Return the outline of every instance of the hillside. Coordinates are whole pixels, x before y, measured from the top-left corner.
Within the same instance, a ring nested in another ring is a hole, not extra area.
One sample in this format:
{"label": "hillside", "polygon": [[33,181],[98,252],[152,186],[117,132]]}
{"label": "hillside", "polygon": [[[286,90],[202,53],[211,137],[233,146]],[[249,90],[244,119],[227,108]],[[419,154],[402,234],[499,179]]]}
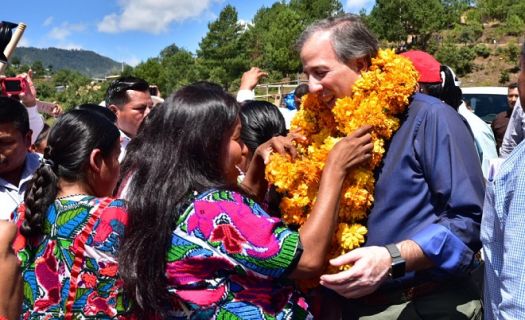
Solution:
{"label": "hillside", "polygon": [[[485,24],[482,36],[481,36],[476,45],[482,45],[486,47],[490,53],[488,57],[477,56],[473,61],[473,71],[461,78],[463,87],[482,86],[505,86],[512,82],[516,82],[519,70],[518,65],[518,56],[511,58],[506,53],[510,46],[515,46],[519,51],[524,40],[524,36],[512,36],[506,35],[494,36],[497,32],[496,28],[489,24]],[[501,75],[507,73],[507,79]]]}
{"label": "hillside", "polygon": [[107,57],[102,56],[92,51],[80,50],[69,50],[54,48],[41,49],[32,47],[18,47],[15,51],[14,55],[11,59],[12,62],[18,58],[21,64],[26,64],[30,65],[39,60],[45,68],[51,66],[54,71],[62,69],[68,69],[77,71],[89,77],[103,77],[116,71],[119,72],[121,68],[121,64]]}

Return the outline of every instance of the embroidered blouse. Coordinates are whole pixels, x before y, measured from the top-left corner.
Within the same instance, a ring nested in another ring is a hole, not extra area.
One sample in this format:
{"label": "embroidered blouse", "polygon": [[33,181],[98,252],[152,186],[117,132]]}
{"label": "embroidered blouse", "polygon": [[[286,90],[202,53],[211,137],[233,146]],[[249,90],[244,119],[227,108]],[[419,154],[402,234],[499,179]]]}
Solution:
{"label": "embroidered blouse", "polygon": [[[27,239],[18,232],[13,246],[20,261],[23,280],[23,290],[22,319],[53,319],[64,318],[66,301],[70,291],[72,269],[78,247],[75,241],[79,236],[103,198],[77,195],[54,201],[48,210],[43,222],[43,236]],[[118,276],[118,267],[116,255],[127,221],[127,214],[122,200],[112,200],[101,212],[85,242],[82,262],[76,282],[77,287],[72,306],[73,319],[104,319],[121,318],[128,308],[128,303],[122,293],[122,281]],[[24,203],[15,213],[14,219],[19,228],[24,219]]]}
{"label": "embroidered blouse", "polygon": [[182,213],[173,232],[171,245],[167,253],[167,262],[166,273],[169,291],[182,308],[172,313],[172,318],[213,319],[311,319],[305,300],[286,277],[295,267],[300,257],[302,250],[298,233],[287,228],[280,219],[271,217],[254,201],[236,192],[221,190],[211,190],[197,196]]}

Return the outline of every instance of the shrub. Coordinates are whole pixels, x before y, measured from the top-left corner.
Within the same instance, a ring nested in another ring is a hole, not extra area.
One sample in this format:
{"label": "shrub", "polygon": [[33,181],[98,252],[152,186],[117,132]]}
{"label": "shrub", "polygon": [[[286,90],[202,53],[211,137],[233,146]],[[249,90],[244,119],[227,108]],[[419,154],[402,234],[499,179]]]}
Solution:
{"label": "shrub", "polygon": [[500,72],[499,84],[503,84],[501,85],[508,83],[510,80],[510,78],[508,70],[504,70]]}
{"label": "shrub", "polygon": [[473,49],[474,51],[477,56],[480,56],[484,58],[488,58],[490,56],[491,52],[490,47],[489,49],[486,45],[480,44],[478,44],[473,47]]}
{"label": "shrub", "polygon": [[461,77],[471,72],[473,67],[473,60],[476,56],[474,49],[470,47],[459,47],[452,44],[446,44],[437,50],[435,55],[436,59],[443,64],[447,65],[452,68],[459,77]]}

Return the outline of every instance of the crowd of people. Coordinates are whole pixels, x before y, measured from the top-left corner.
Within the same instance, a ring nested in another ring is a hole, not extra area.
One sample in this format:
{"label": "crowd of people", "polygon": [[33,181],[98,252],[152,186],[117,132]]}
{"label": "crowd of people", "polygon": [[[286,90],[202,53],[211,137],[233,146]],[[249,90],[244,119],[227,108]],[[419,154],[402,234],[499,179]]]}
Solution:
{"label": "crowd of people", "polygon": [[[20,97],[0,97],[0,319],[375,319],[518,319],[525,317],[524,232],[519,219],[525,208],[525,172],[524,119],[521,104],[525,102],[525,44],[521,53],[518,83],[509,85],[509,110],[497,116],[491,127],[466,108],[455,72],[424,51],[412,50],[399,54],[410,61],[420,77],[376,174],[374,202],[366,223],[368,233],[364,245],[327,262],[343,271],[324,275],[331,241],[335,234],[344,179],[351,170],[372,159],[374,126],[366,125],[336,142],[325,161],[312,210],[301,227],[285,225],[279,214],[280,196],[265,178],[265,168],[273,152],[295,158],[297,143],[306,139],[300,131],[290,131],[291,113],[268,102],[256,101],[253,90],[265,72],[255,67],[245,72],[236,98],[214,83],[203,81],[184,86],[156,105],[145,80],[133,77],[118,78],[107,89],[104,105],[84,104],[60,115],[51,127],[45,128],[37,107],[36,93],[30,75],[22,75],[29,83]],[[357,80],[369,70],[380,49],[378,41],[356,15],[344,15],[315,22],[304,31],[296,43],[308,82],[296,88],[290,109],[301,110],[301,97],[308,93],[330,108],[351,95]],[[296,280],[320,278],[322,300],[296,288]],[[49,111],[58,116],[62,110]]]}

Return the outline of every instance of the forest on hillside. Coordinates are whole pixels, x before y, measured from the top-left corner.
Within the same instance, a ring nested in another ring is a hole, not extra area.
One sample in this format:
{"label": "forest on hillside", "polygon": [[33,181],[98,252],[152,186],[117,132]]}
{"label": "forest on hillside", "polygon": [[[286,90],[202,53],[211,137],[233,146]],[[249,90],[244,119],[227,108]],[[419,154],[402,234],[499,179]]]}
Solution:
{"label": "forest on hillside", "polygon": [[[137,76],[157,85],[162,93],[169,93],[186,84],[199,80],[210,80],[220,84],[232,92],[237,91],[241,74],[252,66],[257,66],[269,72],[269,81],[293,80],[301,76],[301,66],[295,46],[296,39],[306,26],[318,19],[343,13],[343,6],[339,0],[291,0],[275,2],[271,7],[260,7],[250,24],[241,24],[236,8],[227,4],[215,20],[208,24],[208,33],[201,39],[197,52],[191,52],[173,43],[162,50],[156,57],[152,57],[134,67],[126,66],[121,74]],[[467,76],[483,68],[484,60],[493,57],[506,63],[498,67],[497,81],[501,84],[506,84],[516,71],[521,39],[525,25],[525,0],[426,0],[422,6],[420,0],[377,0],[370,13],[360,12],[362,18],[378,37],[383,48],[393,48],[422,49],[434,54],[439,61],[452,67],[460,77]],[[49,78],[36,80],[41,98],[59,101],[67,108],[80,103],[101,101],[108,83],[96,84],[77,72],[67,70],[47,71]],[[11,64],[9,72],[14,73],[31,67],[23,64],[16,67]],[[60,93],[53,89],[57,86],[62,86],[66,89]]]}
{"label": "forest on hillside", "polygon": [[11,59],[11,64],[15,65],[29,65],[33,66],[33,70],[41,74],[47,72],[52,74],[55,71],[66,69],[77,71],[86,76],[103,78],[109,74],[121,72],[121,64],[109,58],[98,54],[92,51],[73,49],[69,50],[57,48],[52,48],[18,47]]}

